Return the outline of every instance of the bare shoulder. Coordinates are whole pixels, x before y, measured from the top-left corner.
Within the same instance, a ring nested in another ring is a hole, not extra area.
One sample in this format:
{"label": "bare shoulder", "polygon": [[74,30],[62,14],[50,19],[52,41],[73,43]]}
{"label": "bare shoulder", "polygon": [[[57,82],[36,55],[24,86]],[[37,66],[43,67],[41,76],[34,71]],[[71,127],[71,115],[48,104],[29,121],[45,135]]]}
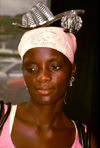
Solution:
{"label": "bare shoulder", "polygon": [[91,147],[89,148],[97,148],[97,141],[96,137],[92,132],[91,135]]}

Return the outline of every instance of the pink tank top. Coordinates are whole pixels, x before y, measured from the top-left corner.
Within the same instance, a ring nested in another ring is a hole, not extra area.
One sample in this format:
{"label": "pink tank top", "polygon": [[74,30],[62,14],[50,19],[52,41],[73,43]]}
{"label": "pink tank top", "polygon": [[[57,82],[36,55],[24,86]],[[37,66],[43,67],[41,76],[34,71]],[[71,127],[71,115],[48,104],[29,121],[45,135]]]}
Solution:
{"label": "pink tank top", "polygon": [[[5,123],[3,127],[2,132],[0,136],[0,148],[15,148],[15,147],[11,139],[10,132],[10,127],[9,122],[10,124],[9,119],[10,119],[9,116]],[[77,132],[76,137],[73,144],[71,148],[82,148],[81,144],[79,143],[79,139],[78,134]]]}

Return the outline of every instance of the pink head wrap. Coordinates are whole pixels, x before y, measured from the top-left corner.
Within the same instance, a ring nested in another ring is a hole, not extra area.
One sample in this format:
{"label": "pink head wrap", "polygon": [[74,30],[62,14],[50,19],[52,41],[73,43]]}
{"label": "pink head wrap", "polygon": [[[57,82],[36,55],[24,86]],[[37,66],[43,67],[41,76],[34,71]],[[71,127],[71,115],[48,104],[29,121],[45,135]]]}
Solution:
{"label": "pink head wrap", "polygon": [[76,40],[75,36],[71,33],[65,33],[63,28],[59,27],[42,27],[40,28],[34,29],[26,32],[22,37],[18,47],[19,55],[20,53],[21,58],[23,58],[23,57],[26,52],[27,51],[32,48],[39,47],[48,47],[56,50],[62,53],[68,58],[71,63],[75,62],[74,61],[74,54],[76,50]]}

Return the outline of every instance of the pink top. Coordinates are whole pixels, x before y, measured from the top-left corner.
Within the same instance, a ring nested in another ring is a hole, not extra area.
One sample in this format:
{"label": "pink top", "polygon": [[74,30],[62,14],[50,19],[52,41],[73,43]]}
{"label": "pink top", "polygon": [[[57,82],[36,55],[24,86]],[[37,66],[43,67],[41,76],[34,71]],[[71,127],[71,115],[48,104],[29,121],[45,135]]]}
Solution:
{"label": "pink top", "polygon": [[[10,128],[9,122],[10,124],[9,119],[10,119],[9,116],[3,127],[2,134],[1,132],[0,139],[0,148],[15,148],[15,147],[11,139],[10,133],[10,129],[9,126]],[[74,142],[71,148],[82,148],[81,144],[79,142],[79,138],[77,133],[76,136],[76,137]]]}

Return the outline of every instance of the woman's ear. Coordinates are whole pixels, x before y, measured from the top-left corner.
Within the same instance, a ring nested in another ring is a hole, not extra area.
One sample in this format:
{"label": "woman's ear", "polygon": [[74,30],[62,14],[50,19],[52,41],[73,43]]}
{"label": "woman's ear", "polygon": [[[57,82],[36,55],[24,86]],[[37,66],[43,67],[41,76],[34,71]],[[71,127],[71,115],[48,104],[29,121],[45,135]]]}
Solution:
{"label": "woman's ear", "polygon": [[75,80],[74,75],[76,71],[76,65],[74,63],[72,66],[72,69],[69,81],[69,86],[73,86],[72,85],[74,81]]}
{"label": "woman's ear", "polygon": [[74,76],[74,75],[76,71],[76,64],[73,64],[72,67],[71,77]]}

